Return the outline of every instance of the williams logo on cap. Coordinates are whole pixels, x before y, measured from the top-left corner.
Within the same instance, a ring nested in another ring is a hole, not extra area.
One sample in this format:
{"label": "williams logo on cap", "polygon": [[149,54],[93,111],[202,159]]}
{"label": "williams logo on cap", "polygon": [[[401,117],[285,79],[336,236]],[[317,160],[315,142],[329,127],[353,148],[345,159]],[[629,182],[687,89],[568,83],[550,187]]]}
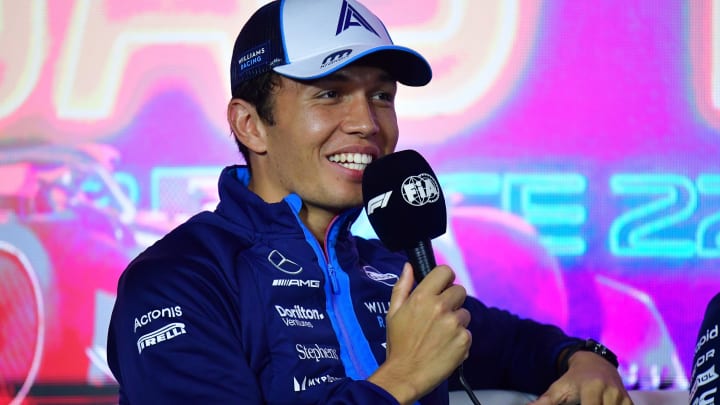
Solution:
{"label": "williams logo on cap", "polygon": [[250,50],[239,58],[238,61],[241,71],[245,70],[259,64],[267,63],[267,56],[270,53],[265,51],[269,44],[267,42],[259,46]]}

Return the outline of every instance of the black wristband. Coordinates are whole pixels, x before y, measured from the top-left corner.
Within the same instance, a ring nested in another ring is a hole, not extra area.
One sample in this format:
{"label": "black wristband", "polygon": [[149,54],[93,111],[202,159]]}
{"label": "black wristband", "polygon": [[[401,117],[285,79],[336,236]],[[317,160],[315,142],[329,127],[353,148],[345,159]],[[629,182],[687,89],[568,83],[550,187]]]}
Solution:
{"label": "black wristband", "polygon": [[578,351],[585,351],[592,352],[600,356],[617,368],[619,364],[616,356],[612,351],[602,344],[593,339],[586,339],[566,348],[559,363],[559,371],[561,376],[567,371],[569,367],[568,363],[571,356]]}

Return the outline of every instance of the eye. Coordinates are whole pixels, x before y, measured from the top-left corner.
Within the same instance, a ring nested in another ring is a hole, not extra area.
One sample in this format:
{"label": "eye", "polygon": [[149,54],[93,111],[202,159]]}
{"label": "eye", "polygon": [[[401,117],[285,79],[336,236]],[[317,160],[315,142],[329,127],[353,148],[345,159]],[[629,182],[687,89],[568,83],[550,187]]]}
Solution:
{"label": "eye", "polygon": [[338,97],[339,96],[339,92],[335,90],[327,90],[320,92],[318,96],[320,98],[324,98],[333,99]]}
{"label": "eye", "polygon": [[393,103],[394,101],[395,94],[391,92],[379,91],[381,92],[378,92],[373,95],[373,99],[376,100],[388,103]]}

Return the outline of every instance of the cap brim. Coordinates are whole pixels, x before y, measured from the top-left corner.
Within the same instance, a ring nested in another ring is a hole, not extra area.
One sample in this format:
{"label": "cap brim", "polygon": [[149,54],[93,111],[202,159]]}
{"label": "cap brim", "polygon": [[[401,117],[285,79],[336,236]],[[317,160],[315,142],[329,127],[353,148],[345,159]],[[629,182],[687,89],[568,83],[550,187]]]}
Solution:
{"label": "cap brim", "polygon": [[[422,86],[428,83],[432,77],[432,70],[425,58],[415,51],[409,48],[394,45],[378,46],[370,48],[362,45],[345,47],[334,52],[326,52],[272,68],[279,74],[292,78],[302,80],[310,80],[324,77],[357,61],[372,55],[374,64],[384,69],[400,83],[410,86]],[[336,55],[336,58],[329,58],[329,55]]]}

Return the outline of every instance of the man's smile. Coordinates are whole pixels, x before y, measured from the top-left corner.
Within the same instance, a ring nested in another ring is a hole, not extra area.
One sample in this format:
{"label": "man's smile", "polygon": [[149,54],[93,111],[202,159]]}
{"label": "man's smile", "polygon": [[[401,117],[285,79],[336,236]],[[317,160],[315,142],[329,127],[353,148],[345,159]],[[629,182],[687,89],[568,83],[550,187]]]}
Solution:
{"label": "man's smile", "polygon": [[342,166],[349,169],[363,171],[367,165],[372,162],[373,156],[368,154],[358,153],[339,153],[337,154],[331,155],[327,158],[332,162],[337,163]]}

